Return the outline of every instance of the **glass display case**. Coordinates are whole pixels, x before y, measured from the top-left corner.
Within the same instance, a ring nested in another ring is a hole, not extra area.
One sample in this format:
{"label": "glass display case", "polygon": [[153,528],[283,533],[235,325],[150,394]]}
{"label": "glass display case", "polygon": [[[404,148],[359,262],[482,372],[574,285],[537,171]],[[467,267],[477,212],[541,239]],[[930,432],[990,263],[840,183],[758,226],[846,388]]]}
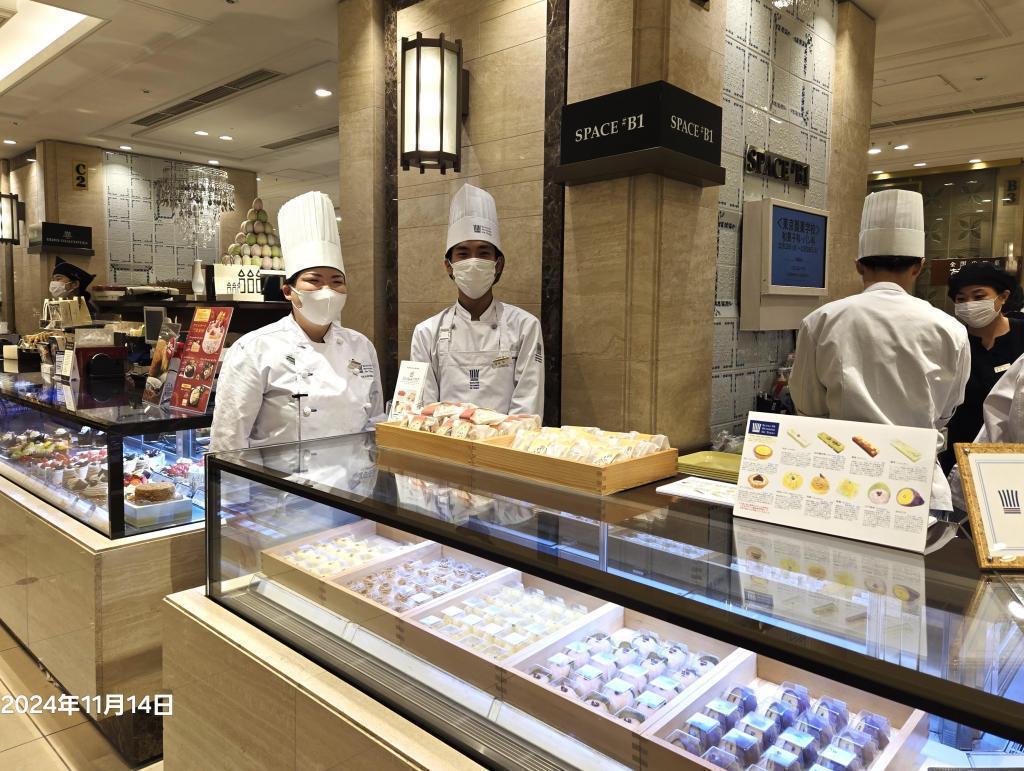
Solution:
{"label": "glass display case", "polygon": [[[212,416],[184,413],[142,402],[140,393],[132,391],[123,380],[90,383],[88,388],[44,382],[40,374],[0,374],[0,474],[66,513],[112,539],[202,520],[205,504],[203,460]],[[137,488],[147,485],[137,496]]]}
{"label": "glass display case", "polygon": [[208,459],[208,506],[220,515],[207,520],[208,596],[488,766],[511,768],[675,768],[701,762],[728,769],[876,769],[919,766],[925,756],[947,765],[968,765],[963,750],[1006,750],[1024,737],[1024,585],[1001,575],[980,576],[969,541],[958,537],[926,556],[732,518],[730,510],[658,495],[653,485],[609,497],[598,497],[376,448],[372,434],[216,454]]}

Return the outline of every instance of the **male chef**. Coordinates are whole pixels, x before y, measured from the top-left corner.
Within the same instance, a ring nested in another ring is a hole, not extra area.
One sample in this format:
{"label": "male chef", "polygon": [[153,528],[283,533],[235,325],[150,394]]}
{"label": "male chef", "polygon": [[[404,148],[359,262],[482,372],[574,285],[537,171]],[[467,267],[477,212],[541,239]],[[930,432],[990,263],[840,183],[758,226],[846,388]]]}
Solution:
{"label": "male chef", "polygon": [[[936,429],[939,449],[943,441],[938,431],[949,421],[956,407],[963,401],[970,368],[970,351],[966,329],[959,321],[911,294],[924,263],[923,203],[920,193],[893,189],[870,194],[864,202],[856,267],[865,287],[862,293],[823,305],[804,318],[798,334],[796,360],[789,387],[798,413],[808,416]],[[950,487],[937,465],[933,480],[931,506],[934,511],[952,512]]]}
{"label": "male chef", "polygon": [[435,316],[420,323],[414,330],[411,349],[411,360],[429,363],[431,368],[423,390],[424,403],[439,401],[471,403],[507,414],[543,414],[544,390],[544,357],[541,327],[537,318],[520,308],[496,301],[492,288],[501,278],[505,265],[494,198],[484,190],[465,183],[451,201],[445,260],[446,270],[458,289],[458,302]]}

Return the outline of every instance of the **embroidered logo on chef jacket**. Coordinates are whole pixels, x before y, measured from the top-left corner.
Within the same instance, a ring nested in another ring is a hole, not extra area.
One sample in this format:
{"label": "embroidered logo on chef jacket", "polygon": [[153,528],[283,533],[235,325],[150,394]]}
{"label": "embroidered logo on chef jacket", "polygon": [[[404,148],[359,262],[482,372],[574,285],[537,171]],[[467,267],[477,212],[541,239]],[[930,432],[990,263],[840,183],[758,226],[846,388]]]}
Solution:
{"label": "embroidered logo on chef jacket", "polygon": [[480,390],[480,369],[469,369],[469,388],[472,390]]}
{"label": "embroidered logo on chef jacket", "polygon": [[534,358],[536,363],[541,364],[543,363],[543,347],[541,343],[538,343],[535,349]]}

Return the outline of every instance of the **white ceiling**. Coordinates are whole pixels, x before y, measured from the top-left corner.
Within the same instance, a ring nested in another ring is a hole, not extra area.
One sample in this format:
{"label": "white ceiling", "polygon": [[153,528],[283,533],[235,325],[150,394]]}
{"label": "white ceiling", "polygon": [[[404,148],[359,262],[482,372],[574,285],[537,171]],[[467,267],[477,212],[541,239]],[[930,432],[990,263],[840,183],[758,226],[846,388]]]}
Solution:
{"label": "white ceiling", "polygon": [[[60,139],[113,148],[129,144],[135,152],[204,163],[215,158],[221,165],[257,171],[261,178],[261,193],[298,183],[304,191],[315,185],[336,196],[338,147],[336,136],[277,151],[263,150],[263,145],[337,125],[337,97],[316,98],[314,88],[337,89],[337,37],[336,0],[236,0],[46,0],[50,4],[106,20],[99,29],[0,95],[0,138],[16,140],[16,145],[0,145],[0,157],[14,157],[43,139]],[[155,127],[132,126],[132,121],[259,69],[281,72],[283,76]],[[209,136],[195,136],[194,130],[206,130]],[[218,139],[219,135],[233,136],[232,142]]]}
{"label": "white ceiling", "polygon": [[[966,163],[969,159],[995,160],[1024,156],[1024,105],[992,112],[973,112],[1024,101],[1024,0],[855,0],[856,4],[876,19],[876,45],[871,140],[884,151],[870,160],[872,170],[893,171],[912,168],[917,161],[933,166]],[[969,114],[933,119],[925,119],[963,110]],[[910,150],[894,151],[893,145],[909,143]]]}

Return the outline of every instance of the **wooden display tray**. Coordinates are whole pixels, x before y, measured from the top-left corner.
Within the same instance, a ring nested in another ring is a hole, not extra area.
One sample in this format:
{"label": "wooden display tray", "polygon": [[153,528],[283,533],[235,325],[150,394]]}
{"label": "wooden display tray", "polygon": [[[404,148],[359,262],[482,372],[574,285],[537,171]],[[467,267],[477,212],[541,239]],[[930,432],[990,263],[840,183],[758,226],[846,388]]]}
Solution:
{"label": "wooden display tray", "polygon": [[726,663],[746,652],[718,640],[672,625],[650,616],[609,604],[584,618],[580,624],[567,628],[565,634],[545,645],[525,650],[517,657],[505,661],[504,700],[620,762],[634,767],[641,750],[639,735],[656,717],[636,728],[609,714],[596,712],[579,701],[566,697],[553,688],[529,677],[528,670],[533,665],[543,665],[549,657],[563,650],[569,642],[580,640],[597,631],[610,634],[625,627],[655,631],[661,639],[685,643],[691,651],[711,653],[721,658],[720,664],[671,700],[660,712],[664,714],[695,699],[695,694],[702,694],[719,681],[724,671],[734,668]]}
{"label": "wooden display tray", "polygon": [[[421,538],[367,519],[276,545],[260,552],[260,570],[268,577],[301,595],[321,604],[325,601],[325,585],[333,578],[346,575],[350,572],[391,560],[396,557],[404,558],[410,549],[424,542]],[[408,545],[399,550],[336,573],[324,576],[320,576],[293,565],[283,559],[284,553],[306,544],[343,535],[349,535],[364,540],[376,534]]]}
{"label": "wooden display tray", "polygon": [[862,710],[869,710],[889,718],[892,725],[890,743],[864,771],[917,769],[920,765],[919,756],[928,736],[928,719],[924,712],[751,652],[741,650],[737,656],[731,657],[715,670],[723,670],[710,686],[684,694],[687,698],[677,701],[646,725],[641,737],[641,753],[645,768],[655,771],[674,771],[681,768],[719,768],[667,742],[667,737],[673,730],[681,728],[686,719],[703,709],[706,703],[734,684],[747,685],[756,691],[760,704],[783,682],[788,681],[807,686],[813,699],[826,695],[846,701],[851,716]]}
{"label": "wooden display tray", "polygon": [[[506,569],[439,599],[443,601],[432,603],[432,610],[420,608],[401,617],[399,623],[399,642],[409,651],[431,662],[455,676],[470,683],[495,696],[501,696],[505,665],[543,649],[563,638],[568,630],[585,626],[596,612],[606,612],[607,605],[597,598],[512,569]],[[420,619],[430,615],[438,615],[440,609],[463,602],[467,599],[492,593],[502,586],[510,585],[520,581],[526,589],[539,588],[548,596],[562,597],[567,605],[580,604],[587,606],[589,613],[555,633],[548,635],[517,653],[503,659],[493,659],[446,637],[431,631],[420,623]]]}
{"label": "wooden display tray", "polygon": [[608,495],[677,475],[678,450],[673,449],[662,451],[648,456],[601,466],[558,458],[538,455],[510,448],[514,437],[505,436],[474,443],[473,463],[477,467],[571,488],[598,495]]}
{"label": "wooden display tray", "polygon": [[376,442],[379,447],[450,461],[468,466],[473,465],[473,449],[479,442],[472,440],[441,436],[427,432],[410,429],[393,422],[386,422],[376,425]]}
{"label": "wooden display tray", "polygon": [[393,642],[397,641],[399,632],[398,625],[399,619],[450,604],[453,597],[473,587],[473,583],[428,602],[414,609],[400,613],[386,606],[371,600],[349,589],[345,585],[368,575],[408,560],[420,559],[426,561],[448,557],[488,571],[488,577],[505,569],[500,565],[464,552],[429,541],[425,541],[409,549],[363,565],[322,582],[324,593],[322,603],[324,607],[348,619]]}

